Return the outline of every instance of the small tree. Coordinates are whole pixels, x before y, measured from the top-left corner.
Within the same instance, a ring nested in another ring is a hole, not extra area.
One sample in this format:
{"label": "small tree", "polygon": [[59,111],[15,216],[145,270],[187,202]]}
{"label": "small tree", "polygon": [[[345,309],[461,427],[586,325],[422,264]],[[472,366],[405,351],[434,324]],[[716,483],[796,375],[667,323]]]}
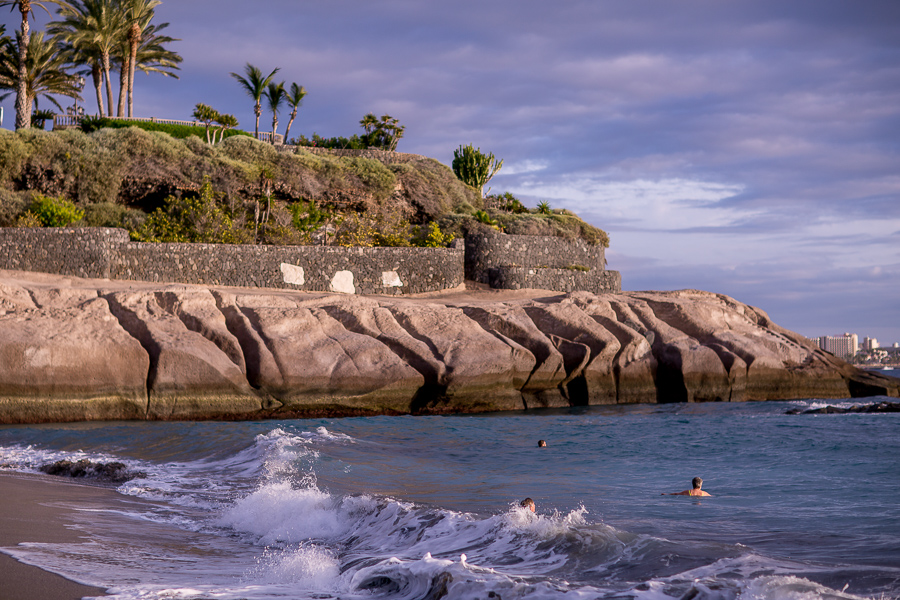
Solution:
{"label": "small tree", "polygon": [[202,103],[197,103],[192,116],[197,120],[205,124],[207,143],[213,143],[210,138],[210,130],[212,123],[216,121],[220,115],[216,110],[209,106]]}
{"label": "small tree", "polygon": [[384,115],[379,119],[373,113],[369,113],[359,122],[366,132],[364,138],[368,147],[373,147],[388,151],[394,151],[403,135],[405,130],[405,126],[400,125],[398,119],[394,118],[389,115]]}
{"label": "small tree", "polygon": [[219,141],[223,141],[225,131],[236,127],[239,123],[235,116],[230,114],[223,114],[219,113],[214,121],[219,127],[213,134],[213,143],[216,144],[216,133],[219,133]]}
{"label": "small tree", "polygon": [[503,163],[502,159],[497,161],[492,153],[486,154],[480,152],[480,148],[475,148],[470,144],[466,146],[460,146],[454,153],[452,168],[457,177],[465,183],[479,190],[482,198],[485,196],[484,187],[501,168]]}

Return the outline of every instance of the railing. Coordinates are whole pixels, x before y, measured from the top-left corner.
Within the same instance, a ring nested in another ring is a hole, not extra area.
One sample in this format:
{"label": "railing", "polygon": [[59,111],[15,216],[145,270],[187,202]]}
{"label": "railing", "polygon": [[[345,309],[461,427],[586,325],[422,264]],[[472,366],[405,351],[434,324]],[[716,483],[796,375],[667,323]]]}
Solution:
{"label": "railing", "polygon": [[82,115],[65,115],[60,114],[54,115],[53,122],[53,129],[64,129],[78,127],[83,117]]}
{"label": "railing", "polygon": [[[169,119],[165,119],[153,117],[108,117],[116,120],[146,122],[165,124],[196,126],[202,126],[203,124],[197,121],[193,121]],[[81,122],[87,115],[67,115],[59,114],[54,116],[53,125],[53,130],[79,127]],[[259,132],[257,139],[264,142],[272,143],[272,136],[271,132]],[[275,145],[283,145],[285,137],[281,134],[276,134],[275,139]]]}
{"label": "railing", "polygon": [[[268,143],[272,143],[272,136],[271,132],[259,132],[257,139]],[[275,139],[275,145],[284,145],[284,136],[281,134],[276,134]]]}

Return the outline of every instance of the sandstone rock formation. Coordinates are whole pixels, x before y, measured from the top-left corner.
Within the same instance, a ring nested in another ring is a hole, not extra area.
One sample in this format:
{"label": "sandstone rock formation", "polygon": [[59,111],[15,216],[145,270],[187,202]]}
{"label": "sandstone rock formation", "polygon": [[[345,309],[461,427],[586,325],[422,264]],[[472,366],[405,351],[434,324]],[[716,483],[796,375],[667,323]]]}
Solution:
{"label": "sandstone rock formation", "polygon": [[719,294],[691,290],[594,295],[589,293],[504,295],[491,293],[423,298],[373,297],[52,278],[30,278],[7,272],[0,285],[0,424],[112,419],[249,419],[382,414],[473,412],[619,403],[729,401],[900,395],[900,381],[858,370],[814,346],[803,337],[773,324],[764,312]]}

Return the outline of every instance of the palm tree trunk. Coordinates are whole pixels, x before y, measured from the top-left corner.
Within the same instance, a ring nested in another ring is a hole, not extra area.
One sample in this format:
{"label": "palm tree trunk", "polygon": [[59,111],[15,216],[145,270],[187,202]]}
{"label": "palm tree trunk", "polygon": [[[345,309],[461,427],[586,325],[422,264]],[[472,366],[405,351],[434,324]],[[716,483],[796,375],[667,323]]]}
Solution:
{"label": "palm tree trunk", "polygon": [[118,101],[117,116],[121,117],[125,116],[125,110],[127,98],[127,88],[128,66],[123,63],[120,69],[119,84],[119,96]]}
{"label": "palm tree trunk", "polygon": [[284,139],[284,143],[287,144],[289,141],[289,132],[297,114],[296,107],[292,112],[287,127]]}
{"label": "palm tree trunk", "polygon": [[30,104],[27,97],[27,70],[26,65],[27,53],[27,49],[30,39],[28,17],[28,13],[30,10],[30,2],[20,2],[19,6],[22,16],[22,25],[21,34],[19,38],[18,77],[16,92],[16,121],[15,125],[16,129],[30,127]]}
{"label": "palm tree trunk", "polygon": [[276,143],[276,137],[278,122],[277,116],[276,115],[273,119],[273,123],[272,138],[271,142],[274,146]]}
{"label": "palm tree trunk", "polygon": [[128,101],[128,117],[133,117],[133,93],[135,70],[137,50],[141,40],[141,33],[140,28],[135,23],[131,29],[129,37],[130,55],[129,59],[128,80],[128,91],[127,95]]}
{"label": "palm tree trunk", "polygon": [[255,108],[255,115],[256,119],[255,128],[255,138],[259,140],[259,121],[262,113],[259,101],[258,99]]}
{"label": "palm tree trunk", "polygon": [[102,58],[102,66],[105,80],[108,109],[108,116],[113,118],[113,108],[112,91],[110,73],[110,58],[109,53],[103,53]]}
{"label": "palm tree trunk", "polygon": [[97,115],[101,118],[104,114],[104,107],[102,95],[102,87],[101,70],[100,65],[96,63],[92,65],[91,73],[96,93],[98,109]]}

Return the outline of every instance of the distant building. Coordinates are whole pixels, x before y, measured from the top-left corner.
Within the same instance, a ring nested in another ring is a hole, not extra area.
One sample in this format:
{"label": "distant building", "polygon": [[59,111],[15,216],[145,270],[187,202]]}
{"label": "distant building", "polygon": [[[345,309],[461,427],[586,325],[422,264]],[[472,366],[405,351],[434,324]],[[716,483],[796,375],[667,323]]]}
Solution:
{"label": "distant building", "polygon": [[856,355],[859,350],[858,336],[854,333],[845,333],[840,336],[826,336],[813,339],[814,343],[817,343],[820,348],[840,358],[850,358]]}
{"label": "distant building", "polygon": [[869,352],[873,351],[880,348],[880,344],[878,342],[876,338],[864,337],[862,344],[862,350]]}

